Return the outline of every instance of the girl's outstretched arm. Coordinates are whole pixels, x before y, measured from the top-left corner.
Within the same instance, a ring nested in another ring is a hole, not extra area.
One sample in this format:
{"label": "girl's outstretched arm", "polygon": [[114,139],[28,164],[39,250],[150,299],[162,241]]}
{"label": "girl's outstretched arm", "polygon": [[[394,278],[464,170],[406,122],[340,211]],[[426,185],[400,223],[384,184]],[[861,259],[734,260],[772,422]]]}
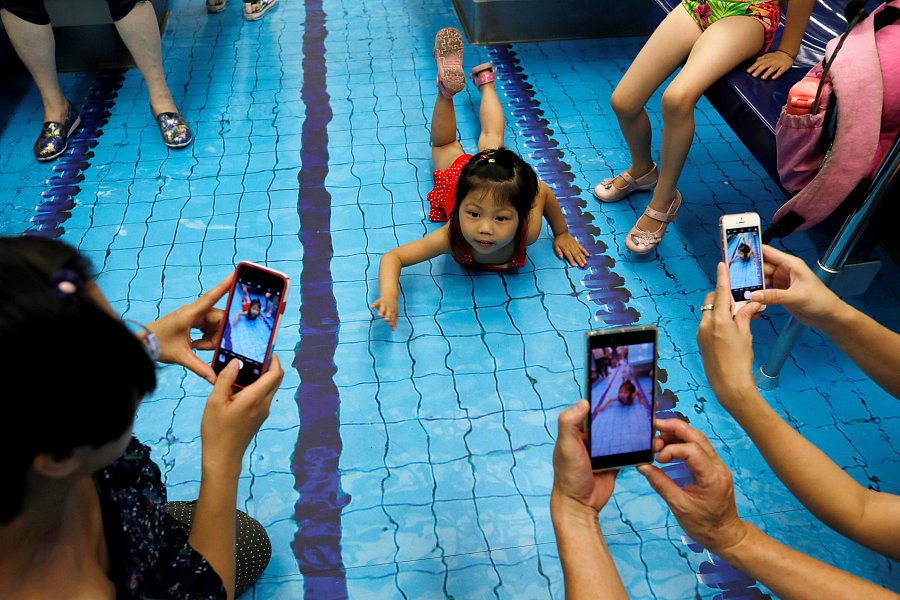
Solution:
{"label": "girl's outstretched arm", "polygon": [[554,237],[554,251],[559,258],[565,260],[572,266],[584,266],[589,253],[571,235],[557,199],[550,188],[543,182],[539,180],[539,186],[534,205],[529,214],[529,220],[526,239],[526,244],[531,245],[539,236],[543,218],[547,219]]}
{"label": "girl's outstretched arm", "polygon": [[396,327],[398,315],[399,277],[403,267],[416,264],[443,254],[450,254],[449,231],[449,224],[444,226],[420,239],[394,249],[384,254],[380,260],[379,273],[379,297],[369,307],[378,310],[377,317],[383,317],[393,331]]}
{"label": "girl's outstretched arm", "polygon": [[784,28],[778,49],[760,56],[756,60],[747,70],[752,76],[764,79],[771,78],[776,79],[789,70],[799,52],[802,38],[808,23],[814,5],[816,0],[789,0]]}

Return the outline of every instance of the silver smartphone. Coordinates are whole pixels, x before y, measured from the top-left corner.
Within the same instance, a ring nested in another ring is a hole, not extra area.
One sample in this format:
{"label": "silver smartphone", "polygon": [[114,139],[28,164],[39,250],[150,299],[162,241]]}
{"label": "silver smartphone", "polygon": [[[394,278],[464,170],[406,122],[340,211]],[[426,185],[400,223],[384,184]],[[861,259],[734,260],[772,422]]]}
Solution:
{"label": "silver smartphone", "polygon": [[657,350],[657,327],[650,325],[595,330],[587,333],[587,396],[591,406],[585,427],[588,432],[588,448],[593,470],[611,469],[653,462],[652,440],[654,435]]}
{"label": "silver smartphone", "polygon": [[761,248],[760,219],[758,213],[741,213],[721,216],[719,221],[722,240],[723,260],[728,266],[732,297],[732,314],[748,303],[752,292],[765,289],[764,266]]}

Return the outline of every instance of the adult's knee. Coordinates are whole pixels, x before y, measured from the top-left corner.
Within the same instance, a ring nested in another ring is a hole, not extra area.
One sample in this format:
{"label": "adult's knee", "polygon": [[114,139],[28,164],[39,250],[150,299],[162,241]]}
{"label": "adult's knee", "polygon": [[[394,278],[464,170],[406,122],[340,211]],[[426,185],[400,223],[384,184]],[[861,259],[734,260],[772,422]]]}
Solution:
{"label": "adult's knee", "polygon": [[667,88],[663,94],[661,104],[661,111],[664,118],[671,117],[684,117],[692,114],[697,104],[698,98],[695,92],[678,85],[672,84]]}
{"label": "adult's knee", "polygon": [[613,110],[618,117],[628,119],[638,116],[643,109],[643,105],[637,101],[634,97],[617,87],[611,96],[610,100],[610,104]]}

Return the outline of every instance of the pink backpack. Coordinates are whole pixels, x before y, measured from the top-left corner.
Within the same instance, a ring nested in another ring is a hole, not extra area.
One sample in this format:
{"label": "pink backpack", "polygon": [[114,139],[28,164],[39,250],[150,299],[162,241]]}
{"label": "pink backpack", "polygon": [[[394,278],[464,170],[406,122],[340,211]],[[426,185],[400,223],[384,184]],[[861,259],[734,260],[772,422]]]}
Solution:
{"label": "pink backpack", "polygon": [[[798,192],[775,213],[769,236],[779,237],[814,226],[833,212],[864,179],[873,177],[900,130],[900,24],[891,27],[900,11],[900,0],[893,0],[880,6],[868,18],[852,20],[846,34],[830,41],[826,47],[826,60],[812,68],[804,79],[792,88],[788,104],[783,110],[776,127],[777,166],[782,185],[790,192]],[[823,133],[836,112],[837,116],[833,142]],[[808,91],[813,84],[808,78],[820,78],[819,92],[811,102]],[[810,105],[808,114],[798,114],[798,105]],[[879,27],[876,45],[876,20]]]}

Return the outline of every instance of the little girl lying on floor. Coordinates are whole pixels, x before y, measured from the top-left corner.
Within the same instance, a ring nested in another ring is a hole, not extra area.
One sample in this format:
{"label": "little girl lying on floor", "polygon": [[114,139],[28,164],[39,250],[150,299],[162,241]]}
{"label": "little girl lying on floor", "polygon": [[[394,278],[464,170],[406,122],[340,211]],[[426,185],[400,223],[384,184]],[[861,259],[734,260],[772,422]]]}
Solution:
{"label": "little girl lying on floor", "polygon": [[421,239],[393,249],[382,256],[379,271],[379,297],[371,306],[394,330],[398,314],[398,284],[401,268],[448,253],[460,264],[495,270],[504,270],[525,265],[525,247],[536,240],[541,230],[542,218],[546,217],[554,236],[554,249],[558,257],[567,260],[571,266],[584,266],[588,253],[569,233],[557,199],[548,186],[537,179],[534,169],[515,153],[503,147],[504,113],[494,86],[495,72],[491,62],[475,66],[470,75],[482,95],[480,109],[481,131],[476,155],[466,154],[456,136],[456,120],[452,96],[465,87],[466,81],[462,68],[463,40],[459,30],[445,27],[436,34],[434,53],[438,68],[437,93],[431,126],[431,138],[435,186],[428,196],[431,205],[430,220],[448,222],[444,226]]}

